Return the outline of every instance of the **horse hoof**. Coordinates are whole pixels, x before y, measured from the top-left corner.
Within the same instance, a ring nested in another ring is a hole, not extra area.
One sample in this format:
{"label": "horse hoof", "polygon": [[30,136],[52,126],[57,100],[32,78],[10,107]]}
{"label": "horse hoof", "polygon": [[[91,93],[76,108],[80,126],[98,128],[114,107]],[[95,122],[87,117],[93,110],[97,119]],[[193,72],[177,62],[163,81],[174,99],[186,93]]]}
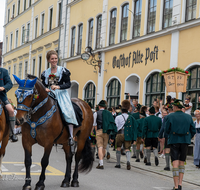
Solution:
{"label": "horse hoof", "polygon": [[31,186],[25,186],[27,187],[23,187],[22,190],[31,190]]}
{"label": "horse hoof", "polygon": [[79,187],[79,182],[77,181],[72,181],[71,183],[71,187]]}
{"label": "horse hoof", "polygon": [[45,188],[45,186],[37,186],[36,184],[35,190],[44,190]]}
{"label": "horse hoof", "polygon": [[65,187],[70,187],[70,183],[68,182],[62,182],[61,186],[59,187],[67,188]]}

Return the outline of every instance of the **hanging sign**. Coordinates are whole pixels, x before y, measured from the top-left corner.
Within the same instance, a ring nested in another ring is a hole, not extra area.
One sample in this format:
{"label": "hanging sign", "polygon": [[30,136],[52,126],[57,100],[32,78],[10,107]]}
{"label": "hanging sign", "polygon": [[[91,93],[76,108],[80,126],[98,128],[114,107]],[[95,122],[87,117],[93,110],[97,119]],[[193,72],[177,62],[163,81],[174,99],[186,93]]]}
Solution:
{"label": "hanging sign", "polygon": [[91,57],[90,56],[88,53],[85,53],[81,54],[81,59],[86,60],[87,60]]}

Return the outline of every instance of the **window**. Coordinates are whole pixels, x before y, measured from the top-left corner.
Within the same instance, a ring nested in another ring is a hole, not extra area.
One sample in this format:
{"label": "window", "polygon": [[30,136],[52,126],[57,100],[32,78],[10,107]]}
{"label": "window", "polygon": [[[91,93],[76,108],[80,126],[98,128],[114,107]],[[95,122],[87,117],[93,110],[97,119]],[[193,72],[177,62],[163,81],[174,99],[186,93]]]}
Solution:
{"label": "window", "polygon": [[9,65],[8,70],[8,74],[10,77],[11,71],[11,67]]}
{"label": "window", "polygon": [[26,9],[26,0],[24,0],[24,12]]}
{"label": "window", "polygon": [[172,18],[173,4],[173,0],[165,0],[164,5],[163,21],[163,28],[168,28],[166,27],[172,26]]}
{"label": "window", "polygon": [[159,75],[159,73],[156,73],[152,74],[149,78],[146,83],[146,106],[151,107],[153,103],[154,99],[158,98],[162,98],[162,100],[165,100],[165,86],[164,77]]}
{"label": "window", "polygon": [[25,61],[24,76],[24,78],[26,78],[28,71],[28,61]]}
{"label": "window", "polygon": [[81,54],[82,44],[82,38],[83,28],[83,24],[79,25],[79,31],[78,36],[79,34],[78,39],[78,54]]}
{"label": "window", "polygon": [[12,44],[13,38],[13,34],[11,32],[10,39],[10,50],[12,50]]}
{"label": "window", "polygon": [[188,21],[196,18],[196,10],[197,0],[186,0],[186,21]]}
{"label": "window", "polygon": [[102,15],[100,15],[97,19],[97,28],[96,43],[96,49],[101,48],[101,33],[102,19]]}
{"label": "window", "polygon": [[22,30],[22,44],[24,44],[25,38],[25,27],[23,25]]}
{"label": "window", "polygon": [[113,79],[115,80],[112,80],[109,84],[107,88],[107,97],[108,107],[115,107],[120,104],[120,91],[121,87],[120,83],[117,79]]}
{"label": "window", "polygon": [[58,27],[61,23],[61,11],[62,11],[61,7],[61,3],[59,3],[58,7],[59,5],[58,16]]}
{"label": "window", "polygon": [[8,37],[6,37],[6,47],[5,50],[7,54],[8,42]]}
{"label": "window", "polygon": [[50,14],[49,27],[49,31],[52,30],[52,26],[53,12],[53,8],[50,9]]}
{"label": "window", "polygon": [[135,7],[134,14],[133,29],[133,38],[138,37],[140,36],[140,32],[141,20],[141,14],[142,4],[142,0],[138,0],[136,1],[135,2]]}
{"label": "window", "polygon": [[42,58],[43,57],[39,56],[39,64],[38,77],[39,79],[41,76],[41,70],[42,62]]}
{"label": "window", "polygon": [[92,104],[92,108],[96,107],[95,106],[95,85],[93,83],[89,83],[86,87],[85,90],[85,94],[84,101],[88,103],[90,102]]}
{"label": "window", "polygon": [[35,59],[33,59],[32,71],[32,75],[35,75]]}
{"label": "window", "polygon": [[36,18],[35,21],[35,38],[37,38],[37,34],[38,26],[38,18]]}
{"label": "window", "polygon": [[75,33],[76,29],[74,26],[72,29],[71,43],[71,56],[74,56],[75,48]]}
{"label": "window", "polygon": [[22,63],[19,63],[19,67],[18,76],[21,80],[22,77]]}
{"label": "window", "polygon": [[10,20],[10,9],[8,9],[8,18],[7,19],[9,23]]}
{"label": "window", "polygon": [[120,40],[121,42],[127,40],[127,36],[128,22],[129,5],[130,4],[126,4],[122,7],[122,11],[121,26],[121,35]]}
{"label": "window", "polygon": [[15,46],[16,49],[18,46],[18,31],[17,29],[16,33]]}
{"label": "window", "polygon": [[200,93],[200,66],[196,66],[194,67],[193,67],[188,70],[191,74],[192,75],[188,78],[187,83],[186,93],[183,93],[183,102],[185,101],[186,95],[190,95],[191,97],[191,103],[193,104],[192,109],[192,115],[193,113],[200,105],[199,99]]}
{"label": "window", "polygon": [[44,32],[44,20],[45,14],[42,14],[41,29],[41,36]]}
{"label": "window", "polygon": [[[13,70],[13,74],[16,75],[16,64],[14,64]],[[14,81],[13,79],[14,85],[16,83],[15,79]]]}
{"label": "window", "polygon": [[156,15],[157,0],[149,0],[148,10],[148,14],[147,33],[150,33],[155,31]]}
{"label": "window", "polygon": [[117,10],[115,9],[111,11],[110,24],[110,30],[109,41],[109,45],[116,43],[115,42],[115,36],[116,26],[116,22]]}
{"label": "window", "polygon": [[29,0],[29,8],[32,4],[32,0]]}
{"label": "window", "polygon": [[92,43],[93,33],[93,20],[92,18],[89,22],[89,29],[88,42],[88,46],[91,47],[92,47]]}
{"label": "window", "polygon": [[29,42],[30,30],[30,23],[28,23],[27,26],[27,33],[26,42]]}
{"label": "window", "polygon": [[15,4],[13,4],[12,15],[11,19],[13,19],[15,15]]}
{"label": "window", "polygon": [[20,0],[18,0],[18,16],[20,13]]}

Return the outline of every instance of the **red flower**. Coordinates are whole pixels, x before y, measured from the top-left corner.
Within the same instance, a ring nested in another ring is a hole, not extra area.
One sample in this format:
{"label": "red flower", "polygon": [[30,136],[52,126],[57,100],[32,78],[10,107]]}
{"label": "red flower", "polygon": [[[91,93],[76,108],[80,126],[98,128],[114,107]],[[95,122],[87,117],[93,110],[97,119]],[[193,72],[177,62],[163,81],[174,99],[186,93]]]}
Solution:
{"label": "red flower", "polygon": [[184,72],[187,74],[190,72],[186,71]]}
{"label": "red flower", "polygon": [[165,74],[167,71],[164,71]]}
{"label": "red flower", "polygon": [[174,66],[172,69],[174,70]]}

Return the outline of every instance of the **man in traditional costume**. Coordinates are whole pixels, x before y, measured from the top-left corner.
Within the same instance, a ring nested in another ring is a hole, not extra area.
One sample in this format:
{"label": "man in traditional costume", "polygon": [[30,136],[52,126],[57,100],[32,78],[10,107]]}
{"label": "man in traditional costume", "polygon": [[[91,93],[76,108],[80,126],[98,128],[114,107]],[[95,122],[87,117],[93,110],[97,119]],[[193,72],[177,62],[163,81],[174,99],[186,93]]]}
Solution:
{"label": "man in traditional costume", "polygon": [[191,140],[195,134],[196,132],[194,123],[192,118],[191,115],[183,113],[182,110],[184,107],[182,100],[176,99],[173,104],[173,108],[174,112],[167,116],[165,126],[165,131],[168,135],[168,144],[170,145],[171,159],[173,164],[173,168],[172,170],[174,182],[174,186],[173,190],[181,190],[182,188],[182,182],[185,170],[184,162],[186,161],[188,145],[191,144]]}
{"label": "man in traditional costume", "polygon": [[194,113],[194,114],[196,118],[195,122],[193,123],[195,123],[196,133],[195,140],[194,155],[194,165],[198,168],[200,168],[200,110],[196,110]]}
{"label": "man in traditional costume", "polygon": [[122,144],[124,144],[125,152],[126,152],[127,164],[127,170],[129,170],[131,169],[130,162],[131,156],[130,149],[132,141],[135,141],[137,137],[137,123],[135,119],[130,115],[129,116],[128,111],[131,105],[129,101],[128,100],[124,100],[122,103],[122,114],[116,117],[115,122],[116,123],[118,132],[116,137],[117,151],[116,150],[117,166],[116,164],[115,168],[121,168],[120,162],[121,154],[121,150]]}

